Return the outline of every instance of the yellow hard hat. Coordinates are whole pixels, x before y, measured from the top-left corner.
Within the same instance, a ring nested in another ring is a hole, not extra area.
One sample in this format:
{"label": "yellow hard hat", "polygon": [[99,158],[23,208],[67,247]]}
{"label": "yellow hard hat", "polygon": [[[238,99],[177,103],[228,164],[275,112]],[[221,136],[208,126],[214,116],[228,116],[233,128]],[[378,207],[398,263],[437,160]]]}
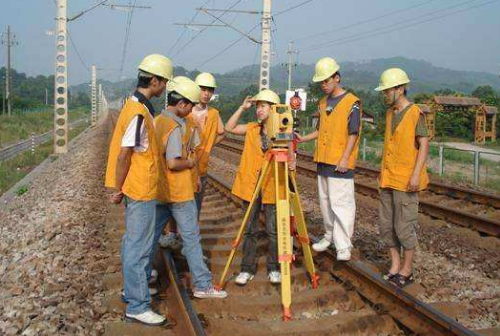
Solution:
{"label": "yellow hard hat", "polygon": [[401,69],[397,68],[391,68],[384,71],[381,75],[379,85],[374,91],[383,91],[387,89],[391,88],[410,83],[410,80],[406,72]]}
{"label": "yellow hard hat", "polygon": [[212,88],[217,88],[216,81],[213,75],[207,72],[204,73],[201,73],[197,76],[195,80],[196,84],[200,86]]}
{"label": "yellow hard hat", "polygon": [[198,103],[200,98],[201,90],[199,86],[193,81],[189,78],[184,76],[176,76],[169,82],[166,89],[170,92],[174,91],[183,97],[187,99],[193,103]]}
{"label": "yellow hard hat", "polygon": [[252,100],[257,101],[263,101],[268,102],[274,104],[280,104],[280,99],[278,95],[274,92],[272,90],[266,89],[261,91],[257,94],[257,95],[252,98]]}
{"label": "yellow hard hat", "polygon": [[154,75],[167,79],[172,79],[173,75],[173,67],[172,63],[170,59],[162,55],[156,54],[152,54],[145,57],[140,64],[138,68],[140,70],[148,73]]}
{"label": "yellow hard hat", "polygon": [[332,58],[328,57],[326,57],[321,59],[316,63],[315,70],[315,74],[313,78],[313,82],[321,82],[327,79],[339,71],[340,67],[338,63]]}

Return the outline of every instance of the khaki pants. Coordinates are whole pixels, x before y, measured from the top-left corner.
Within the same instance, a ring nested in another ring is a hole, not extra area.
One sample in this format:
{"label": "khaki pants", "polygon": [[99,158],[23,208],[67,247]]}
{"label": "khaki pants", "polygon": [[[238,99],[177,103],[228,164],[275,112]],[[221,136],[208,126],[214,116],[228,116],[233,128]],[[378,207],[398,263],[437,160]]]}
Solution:
{"label": "khaki pants", "polygon": [[382,242],[389,248],[395,247],[399,249],[401,246],[405,249],[414,249],[418,244],[416,229],[418,222],[418,192],[406,192],[385,188],[380,189],[380,205],[379,209],[380,225],[380,234]]}

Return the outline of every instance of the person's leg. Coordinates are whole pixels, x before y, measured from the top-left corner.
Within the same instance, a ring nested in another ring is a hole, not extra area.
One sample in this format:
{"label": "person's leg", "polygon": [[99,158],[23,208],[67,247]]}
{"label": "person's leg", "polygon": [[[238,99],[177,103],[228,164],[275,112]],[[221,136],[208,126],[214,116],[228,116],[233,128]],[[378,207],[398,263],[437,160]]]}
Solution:
{"label": "person's leg", "polygon": [[[257,264],[257,258],[258,228],[259,216],[261,205],[261,198],[260,195],[255,203],[249,217],[247,226],[244,234],[243,247],[243,254],[241,268],[241,272],[244,272],[252,274],[256,274]],[[246,212],[249,206],[249,202],[244,202],[243,206],[243,210]]]}
{"label": "person's leg", "polygon": [[318,176],[318,191],[319,203],[324,225],[325,232],[324,237],[319,243],[313,244],[313,249],[317,251],[323,251],[327,249],[330,245],[326,246],[327,243],[332,243],[333,237],[333,233],[334,223],[335,217],[331,209],[328,194],[328,190],[327,177]]}
{"label": "person's leg", "polygon": [[334,213],[334,219],[333,240],[338,256],[343,255],[342,259],[350,260],[350,251],[352,247],[351,239],[354,229],[356,209],[354,190],[354,179],[349,179],[333,178],[329,177],[327,182],[328,184],[328,194],[331,211]]}
{"label": "person's leg", "polygon": [[195,199],[197,207],[198,213],[198,221],[199,219],[202,205],[205,192],[206,188],[207,180],[208,177],[207,176],[203,176],[199,179],[201,179],[201,188],[200,192],[195,193]]}
{"label": "person's leg", "polygon": [[389,249],[389,254],[391,261],[391,266],[388,273],[393,275],[398,273],[400,268],[400,244],[395,232],[394,224],[395,216],[395,207],[393,199],[393,189],[380,189],[379,196],[379,231],[382,243]]}
{"label": "person's leg", "polygon": [[397,192],[398,204],[400,209],[400,219],[395,227],[396,229],[396,234],[404,250],[404,257],[403,264],[399,272],[400,275],[408,276],[412,274],[412,268],[414,253],[416,247],[418,243],[416,228],[418,224],[418,193],[416,192],[408,193],[410,192]]}
{"label": "person's leg", "polygon": [[153,247],[153,243],[155,223],[155,211],[156,201],[137,201],[127,198],[125,212],[125,220],[126,224],[125,233],[122,240],[121,254],[122,260],[122,269],[124,281],[124,298],[128,303],[125,313],[134,315],[143,313],[150,310],[151,299],[148,286],[147,273],[151,251]]}
{"label": "person's leg", "polygon": [[267,269],[268,273],[272,271],[280,271],[280,266],[278,260],[277,234],[276,217],[276,205],[272,204],[264,204],[265,217],[265,221],[268,240],[267,265]]}
{"label": "person's leg", "polygon": [[196,204],[194,200],[190,201],[177,203],[169,203],[168,205],[172,215],[177,222],[177,226],[183,242],[182,254],[185,256],[191,273],[193,277],[193,283],[194,289],[202,290],[212,287],[212,275],[203,260],[203,253],[201,243],[201,237],[197,217]]}
{"label": "person's leg", "polygon": [[151,251],[149,262],[147,270],[148,282],[151,276],[152,267],[158,248],[158,242],[166,225],[171,217],[171,215],[167,205],[157,202],[155,209],[156,213],[155,220],[154,236],[153,241],[153,247]]}

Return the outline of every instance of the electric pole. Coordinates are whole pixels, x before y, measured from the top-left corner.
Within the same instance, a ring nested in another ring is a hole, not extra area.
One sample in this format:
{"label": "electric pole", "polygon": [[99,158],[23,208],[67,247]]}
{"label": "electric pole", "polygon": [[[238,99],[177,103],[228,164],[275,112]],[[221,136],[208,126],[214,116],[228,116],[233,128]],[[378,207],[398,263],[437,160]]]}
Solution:
{"label": "electric pole", "polygon": [[292,68],[298,66],[296,65],[298,64],[293,62],[293,55],[298,53],[293,47],[293,41],[289,41],[289,48],[287,52],[288,56],[288,61],[285,65],[287,66],[288,82],[288,89],[290,92],[292,85]]}
{"label": "electric pole", "polygon": [[67,59],[67,0],[57,0],[56,33],[55,77],[54,108],[54,154],[61,154],[67,153],[68,149],[67,143],[68,141],[68,104],[67,81],[67,68],[68,64]]}
{"label": "electric pole", "polygon": [[7,25],[7,30],[5,34],[2,34],[2,44],[6,46],[7,62],[6,66],[5,85],[5,96],[7,111],[8,115],[11,116],[12,103],[11,102],[11,47],[19,44],[15,39],[15,35],[11,33],[10,29],[10,25]]}
{"label": "electric pole", "polygon": [[97,122],[97,67],[94,65],[92,65],[91,70],[91,126],[95,126]]}
{"label": "electric pole", "polygon": [[259,91],[266,89],[269,89],[270,81],[271,47],[271,22],[272,18],[271,9],[271,0],[263,0],[262,27],[261,52],[260,68],[259,85]]}

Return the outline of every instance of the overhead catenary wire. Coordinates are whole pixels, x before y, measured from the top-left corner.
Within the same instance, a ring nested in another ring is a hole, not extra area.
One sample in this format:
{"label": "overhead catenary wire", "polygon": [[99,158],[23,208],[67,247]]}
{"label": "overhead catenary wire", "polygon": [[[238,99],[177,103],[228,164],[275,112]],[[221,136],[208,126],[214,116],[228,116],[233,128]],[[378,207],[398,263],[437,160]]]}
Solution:
{"label": "overhead catenary wire", "polygon": [[428,4],[432,2],[439,1],[437,0],[427,0],[420,3],[414,4],[414,5],[397,10],[389,12],[385,14],[367,19],[354,22],[354,23],[320,32],[314,34],[310,34],[305,36],[299,37],[294,38],[294,41],[298,41],[308,39],[315,38],[327,35],[334,32],[336,33],[348,29],[362,25],[380,20],[387,17],[405,12]]}
{"label": "overhead catenary wire", "polygon": [[[173,43],[168,52],[169,55],[181,40],[184,36],[187,30],[187,25],[186,25],[179,35],[175,42]],[[194,21],[199,14],[199,10],[198,12],[197,10],[188,23],[188,25],[194,22]],[[200,6],[203,7],[211,1],[212,0],[207,0]]]}
{"label": "overhead catenary wire", "polygon": [[[394,32],[399,31],[423,24],[434,21],[467,11],[481,7],[500,1],[500,0],[491,0],[486,2],[467,7],[463,9],[457,10],[453,12],[444,14],[439,16],[405,25],[398,25],[395,29],[392,28],[381,31],[379,29],[365,33],[365,35],[357,37],[345,38],[334,41],[330,41],[328,45],[322,45],[315,48],[308,48],[301,53],[305,53],[337,45],[341,45],[354,42],[365,39]],[[478,0],[473,0],[468,2],[470,3]],[[392,27],[396,25],[394,24],[389,26]],[[380,28],[388,28],[388,26]]]}
{"label": "overhead catenary wire", "polygon": [[71,36],[69,29],[69,28],[66,29],[67,33],[70,43],[72,46],[83,68],[90,72],[90,69],[87,64],[84,60],[79,51]]}
{"label": "overhead catenary wire", "polygon": [[[133,16],[135,7],[137,3],[137,0],[134,0],[133,6],[131,11],[127,14],[127,19],[125,37],[123,47],[122,56],[120,66],[119,78],[121,78],[123,74],[123,72],[127,51],[130,34],[132,18]],[[129,5],[132,6],[132,0],[129,0]]]}
{"label": "overhead catenary wire", "polygon": [[[209,28],[205,27],[198,32],[179,49],[173,56],[174,57],[181,53],[188,46],[198,37],[205,31]],[[219,15],[218,18],[220,18],[225,15],[228,11],[232,9],[244,0],[237,0],[237,1]],[[217,20],[215,19],[213,20],[212,20],[210,24],[214,24]]]}

